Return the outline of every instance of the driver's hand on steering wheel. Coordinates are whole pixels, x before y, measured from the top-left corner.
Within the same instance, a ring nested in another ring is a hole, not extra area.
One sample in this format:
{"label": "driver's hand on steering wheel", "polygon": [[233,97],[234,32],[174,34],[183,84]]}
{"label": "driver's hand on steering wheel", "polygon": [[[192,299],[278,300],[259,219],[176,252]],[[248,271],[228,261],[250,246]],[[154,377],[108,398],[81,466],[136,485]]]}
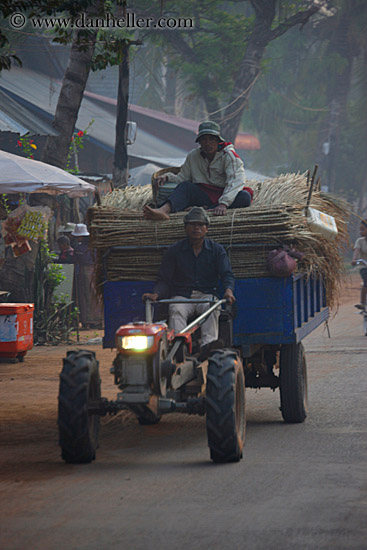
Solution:
{"label": "driver's hand on steering wheel", "polygon": [[144,302],[149,299],[150,300],[154,302],[158,299],[158,294],[156,293],[144,293],[142,297],[142,301]]}
{"label": "driver's hand on steering wheel", "polygon": [[227,300],[227,301],[231,306],[236,300],[236,299],[234,295],[232,290],[230,289],[226,289],[226,290],[224,293],[223,298]]}

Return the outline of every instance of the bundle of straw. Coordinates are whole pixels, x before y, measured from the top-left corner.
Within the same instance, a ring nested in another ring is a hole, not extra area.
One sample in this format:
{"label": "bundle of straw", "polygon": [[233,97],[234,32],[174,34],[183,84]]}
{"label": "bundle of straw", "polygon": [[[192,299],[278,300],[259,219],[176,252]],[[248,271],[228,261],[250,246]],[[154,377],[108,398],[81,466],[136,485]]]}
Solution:
{"label": "bundle of straw", "polygon": [[136,210],[142,209],[144,205],[152,201],[153,197],[151,185],[146,185],[144,186],[128,186],[122,189],[118,188],[105,195],[101,200],[103,206]]}
{"label": "bundle of straw", "polygon": [[[310,274],[317,271],[323,278],[326,288],[328,305],[333,306],[337,301],[343,270],[341,247],[347,240],[347,221],[349,209],[345,201],[317,191],[312,195],[311,206],[335,217],[339,233],[335,241],[330,241],[312,232],[307,225],[304,210],[308,194],[306,175],[288,174],[261,182],[251,182],[254,193],[254,201],[250,208],[228,210],[227,216],[215,216],[209,212],[210,222],[209,237],[225,246],[229,254],[235,276],[241,278],[270,276],[265,263],[270,250],[281,244],[293,246],[306,256],[297,268]],[[105,198],[103,204],[89,209],[89,224],[92,246],[96,248],[98,260],[96,281],[99,288],[106,276],[108,280],[156,280],[163,253],[169,245],[185,237],[182,211],[171,215],[168,221],[149,221],[144,219],[141,210],[143,205],[151,200],[151,186],[114,191]],[[118,246],[126,247],[122,250],[112,251],[104,265],[102,257],[109,248]]]}

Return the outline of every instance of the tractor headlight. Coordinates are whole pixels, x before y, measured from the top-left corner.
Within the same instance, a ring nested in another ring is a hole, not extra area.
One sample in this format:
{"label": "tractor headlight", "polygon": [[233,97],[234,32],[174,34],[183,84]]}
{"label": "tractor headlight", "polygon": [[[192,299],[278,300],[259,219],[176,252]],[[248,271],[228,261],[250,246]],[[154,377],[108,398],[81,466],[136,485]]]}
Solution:
{"label": "tractor headlight", "polygon": [[154,342],[154,336],[138,335],[133,335],[129,336],[117,336],[117,344],[120,349],[136,351],[143,351],[147,350],[153,346]]}

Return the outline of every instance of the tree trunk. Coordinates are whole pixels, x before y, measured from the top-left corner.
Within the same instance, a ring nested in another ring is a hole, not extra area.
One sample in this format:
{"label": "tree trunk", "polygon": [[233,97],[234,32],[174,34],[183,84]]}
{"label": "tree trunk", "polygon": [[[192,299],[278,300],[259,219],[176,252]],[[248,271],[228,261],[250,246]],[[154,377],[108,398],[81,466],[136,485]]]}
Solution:
{"label": "tree trunk", "polygon": [[329,113],[322,126],[318,141],[318,149],[316,157],[320,168],[320,173],[323,183],[327,185],[330,192],[335,192],[337,173],[337,164],[340,153],[339,148],[339,139],[342,125],[345,119],[347,102],[349,92],[351,85],[353,61],[355,56],[359,54],[359,50],[352,38],[350,28],[355,15],[348,7],[339,17],[339,22],[336,30],[333,34],[328,50],[330,56],[337,54],[345,60],[344,68],[336,75],[336,80],[331,82],[329,87],[328,94]]}
{"label": "tree trunk", "polygon": [[[361,158],[359,173],[362,184],[360,190],[359,200],[359,204],[357,210],[356,210],[363,219],[367,220],[367,157],[366,154],[362,160]],[[361,56],[364,75],[366,75],[364,81],[364,85],[361,91],[361,95],[364,99],[367,94],[367,44],[365,44],[362,50]],[[363,129],[362,138],[364,143],[367,143],[367,124],[364,124]]]}
{"label": "tree trunk", "polygon": [[97,31],[91,31],[88,34],[88,42],[85,47],[85,51],[81,51],[78,38],[81,31],[76,31],[74,36],[67,68],[64,77],[56,109],[54,120],[52,124],[55,129],[59,132],[59,136],[48,136],[42,155],[42,161],[63,168],[66,166],[71,140],[75,127],[81,102],[89,74],[92,60],[94,53]]}
{"label": "tree trunk", "polygon": [[176,98],[177,78],[177,74],[175,69],[169,65],[168,65],[166,69],[166,74],[165,78],[166,82],[165,91],[165,112],[172,115],[176,115]]}
{"label": "tree trunk", "polygon": [[221,120],[221,126],[222,132],[229,141],[234,141],[239,129],[243,111],[247,103],[253,87],[260,73],[261,61],[267,46],[271,41],[285,33],[291,28],[299,24],[303,25],[306,24],[310,17],[320,9],[320,5],[313,4],[307,9],[300,11],[289,17],[282,22],[276,27],[272,29],[272,25],[275,17],[278,0],[250,0],[255,12],[255,19],[254,26],[249,39],[245,53],[237,73],[232,93],[229,99],[227,108]]}
{"label": "tree trunk", "polygon": [[115,188],[123,188],[127,186],[128,180],[128,158],[126,132],[128,110],[129,92],[129,44],[124,41],[122,48],[122,60],[119,66],[119,80],[118,87],[117,108],[116,131],[114,159],[113,182]]}
{"label": "tree trunk", "polygon": [[203,88],[202,95],[208,114],[208,118],[220,124],[221,120],[221,115],[222,111],[221,111],[219,102],[215,95],[210,93],[212,85],[208,84],[207,88]]}
{"label": "tree trunk", "polygon": [[271,25],[275,16],[275,1],[271,0],[268,4],[267,8],[262,7],[261,11],[256,10],[256,17],[254,27],[238,72],[235,81],[231,96],[221,122],[221,130],[227,140],[234,142],[238,132],[243,112],[248,101],[254,84],[259,74],[261,61],[270,38]]}

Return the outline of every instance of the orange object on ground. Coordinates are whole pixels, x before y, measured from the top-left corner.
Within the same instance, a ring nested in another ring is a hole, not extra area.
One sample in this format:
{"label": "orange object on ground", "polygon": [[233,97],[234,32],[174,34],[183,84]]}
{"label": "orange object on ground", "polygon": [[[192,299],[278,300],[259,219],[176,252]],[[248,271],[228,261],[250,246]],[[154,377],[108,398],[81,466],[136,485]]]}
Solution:
{"label": "orange object on ground", "polygon": [[21,360],[33,346],[33,318],[34,304],[28,303],[4,303],[0,305],[0,358],[18,358]]}

